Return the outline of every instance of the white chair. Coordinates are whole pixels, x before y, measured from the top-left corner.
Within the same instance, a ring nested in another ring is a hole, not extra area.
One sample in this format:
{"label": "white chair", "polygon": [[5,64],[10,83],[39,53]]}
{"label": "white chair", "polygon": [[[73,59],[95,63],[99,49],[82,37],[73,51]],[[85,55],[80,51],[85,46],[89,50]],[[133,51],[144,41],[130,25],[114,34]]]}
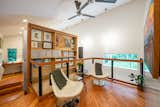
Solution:
{"label": "white chair", "polygon": [[83,82],[79,81],[75,81],[69,80],[63,72],[61,69],[61,71],[62,73],[65,78],[66,78],[67,82],[65,86],[60,90],[56,84],[52,74],[50,75],[51,77],[51,82],[53,91],[55,96],[56,96],[57,100],[57,106],[61,106],[60,107],[67,102],[73,99],[74,98],[78,97],[80,94],[83,88]]}
{"label": "white chair", "polygon": [[96,85],[100,86],[104,86],[106,82],[106,81],[104,80],[107,76],[108,78],[107,71],[106,67],[102,66],[101,68],[102,72],[101,76],[100,73],[98,76],[96,73],[96,69],[95,68],[96,64],[95,63],[91,65],[91,70],[90,75],[94,77],[95,78],[97,78],[93,80],[93,83]]}
{"label": "white chair", "polygon": [[2,65],[0,65],[0,79],[1,81],[4,71],[4,67],[3,69]]}

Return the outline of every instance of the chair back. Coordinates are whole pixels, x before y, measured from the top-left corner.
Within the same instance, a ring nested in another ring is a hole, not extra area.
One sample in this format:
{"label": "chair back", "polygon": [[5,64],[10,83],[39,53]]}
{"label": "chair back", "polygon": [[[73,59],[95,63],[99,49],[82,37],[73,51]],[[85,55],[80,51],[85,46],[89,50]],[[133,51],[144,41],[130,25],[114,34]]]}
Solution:
{"label": "chair back", "polygon": [[[91,65],[91,70],[90,74],[92,75],[96,75],[96,68],[95,70],[96,66],[95,68],[96,64],[95,63]],[[102,65],[101,68],[102,66],[102,75],[107,75],[107,67]]]}

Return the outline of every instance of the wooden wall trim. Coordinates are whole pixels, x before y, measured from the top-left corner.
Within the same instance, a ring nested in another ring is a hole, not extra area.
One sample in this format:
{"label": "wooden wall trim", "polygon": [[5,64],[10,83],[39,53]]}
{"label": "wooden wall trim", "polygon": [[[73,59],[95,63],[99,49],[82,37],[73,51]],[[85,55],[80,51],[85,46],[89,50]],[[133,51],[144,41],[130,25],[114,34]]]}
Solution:
{"label": "wooden wall trim", "polygon": [[154,0],[154,54],[153,63],[154,61],[153,66],[153,70],[152,74],[154,78],[158,78],[159,76],[159,72],[160,68],[159,70],[160,66],[160,0]]}

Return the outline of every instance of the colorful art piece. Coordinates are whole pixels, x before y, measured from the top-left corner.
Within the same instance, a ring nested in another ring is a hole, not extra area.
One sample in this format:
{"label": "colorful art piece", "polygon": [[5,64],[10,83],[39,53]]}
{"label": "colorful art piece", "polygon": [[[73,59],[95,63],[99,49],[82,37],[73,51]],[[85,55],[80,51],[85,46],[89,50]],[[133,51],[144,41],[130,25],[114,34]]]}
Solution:
{"label": "colorful art piece", "polygon": [[9,48],[8,51],[8,62],[12,62],[16,61],[17,57],[17,49],[15,48]]}
{"label": "colorful art piece", "polygon": [[146,64],[150,71],[152,71],[153,63],[153,54],[154,50],[153,52],[154,46],[153,48],[154,40],[153,42],[154,36],[154,4],[153,0],[150,0],[149,8],[148,9],[148,13],[146,19],[145,25],[144,38],[144,60]]}

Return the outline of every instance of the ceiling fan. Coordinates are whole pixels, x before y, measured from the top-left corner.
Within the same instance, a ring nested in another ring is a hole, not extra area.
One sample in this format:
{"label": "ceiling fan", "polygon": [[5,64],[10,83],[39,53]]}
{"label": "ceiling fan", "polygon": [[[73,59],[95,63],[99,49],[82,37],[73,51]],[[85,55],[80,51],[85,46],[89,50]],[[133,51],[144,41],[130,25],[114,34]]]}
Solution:
{"label": "ceiling fan", "polygon": [[94,16],[82,13],[80,12],[93,0],[89,0],[82,6],[81,7],[81,2],[77,0],[74,1],[77,11],[76,14],[77,12],[77,14],[67,19],[70,20],[78,16],[82,16],[80,15],[93,18],[96,16]]}
{"label": "ceiling fan", "polygon": [[77,0],[74,1],[74,2],[77,10],[76,15],[75,15],[67,19],[70,20],[76,17],[80,16],[84,16],[92,18],[94,18],[96,17],[88,14],[86,14],[82,13],[81,11],[87,6],[91,3],[95,2],[99,2],[110,3],[114,3],[118,0],[88,0],[85,4],[81,6],[81,2]]}

